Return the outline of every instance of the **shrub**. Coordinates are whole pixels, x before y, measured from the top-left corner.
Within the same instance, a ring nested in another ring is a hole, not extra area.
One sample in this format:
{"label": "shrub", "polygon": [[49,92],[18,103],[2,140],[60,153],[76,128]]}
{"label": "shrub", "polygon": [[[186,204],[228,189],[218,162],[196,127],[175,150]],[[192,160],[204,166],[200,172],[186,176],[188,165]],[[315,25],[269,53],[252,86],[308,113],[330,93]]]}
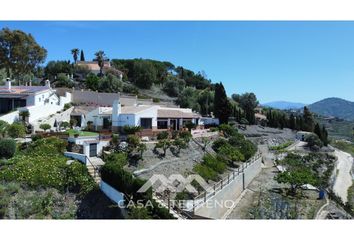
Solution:
{"label": "shrub", "polygon": [[129,144],[129,148],[134,149],[140,144],[140,138],[138,136],[134,135],[129,135],[127,139],[127,143]]}
{"label": "shrub", "polygon": [[21,123],[19,123],[15,122],[9,126],[7,131],[8,135],[12,138],[20,138],[25,137],[26,131],[26,130],[25,126]]}
{"label": "shrub", "polygon": [[70,123],[70,127],[75,127],[77,124],[77,120],[72,118],[71,120],[70,118],[70,122],[68,123]]}
{"label": "shrub", "polygon": [[123,92],[126,93],[138,94],[139,92],[138,87],[137,89],[134,85],[124,84],[123,85]]}
{"label": "shrub", "polygon": [[223,132],[226,137],[229,137],[234,136],[238,133],[237,132],[236,128],[235,128],[228,124],[222,124],[219,126],[219,130]]}
{"label": "shrub", "polygon": [[188,143],[191,139],[192,138],[192,134],[188,131],[182,131],[179,133],[179,137],[183,139]]}
{"label": "shrub", "polygon": [[155,148],[156,149],[161,148],[163,151],[163,156],[166,156],[166,153],[167,149],[171,146],[171,142],[167,139],[162,139],[157,142],[159,143],[156,143]]}
{"label": "shrub", "polygon": [[111,141],[113,145],[118,145],[119,141],[119,134],[112,134],[112,140]]}
{"label": "shrub", "polygon": [[39,135],[33,135],[31,136],[32,142],[34,142],[38,140],[43,138],[43,136]]}
{"label": "shrub", "polygon": [[106,162],[113,162],[118,165],[118,166],[123,167],[128,163],[127,155],[124,153],[113,153],[109,155],[105,158]]}
{"label": "shrub", "polygon": [[245,161],[245,158],[243,154],[236,148],[231,146],[232,145],[226,144],[228,145],[223,145],[219,150],[219,155],[221,156],[225,156],[229,162],[230,165],[234,163],[232,162]]}
{"label": "shrub", "polygon": [[167,131],[161,131],[163,132],[159,132],[157,135],[157,139],[159,140],[168,139],[169,135]]}
{"label": "shrub", "polygon": [[190,131],[197,126],[195,125],[197,124],[191,123],[193,122],[189,121],[185,123],[185,127],[188,128],[189,132]]}
{"label": "shrub", "polygon": [[142,143],[140,143],[137,147],[137,149],[136,149],[139,153],[139,155],[141,159],[143,158],[143,154],[147,149],[147,148],[146,144]]}
{"label": "shrub", "polygon": [[242,142],[246,140],[242,134],[236,133],[236,134],[228,139],[229,144],[236,147],[236,146],[240,146],[238,145],[242,144]]}
{"label": "shrub", "polygon": [[62,121],[64,122],[61,122],[60,126],[64,128],[65,129],[70,127],[70,123],[66,121]]}
{"label": "shrub", "polygon": [[239,148],[240,152],[244,155],[245,159],[246,160],[250,158],[257,152],[257,148],[252,142],[248,140],[244,140],[244,141],[240,143]]}
{"label": "shrub", "polygon": [[160,99],[158,98],[153,98],[153,102],[155,103],[159,103],[160,101]]}
{"label": "shrub", "polygon": [[45,138],[39,139],[31,144],[28,149],[28,153],[35,152],[39,152],[45,154],[62,154],[66,150],[67,142],[63,140],[56,137],[48,137],[50,138]]}
{"label": "shrub", "polygon": [[323,147],[323,143],[317,135],[313,134],[310,134],[312,135],[308,135],[305,139],[305,142],[307,142],[307,147],[312,148],[310,149],[316,150],[321,149],[319,148]]}
{"label": "shrub", "polygon": [[0,121],[0,137],[5,137],[6,133],[8,129],[9,124],[5,121],[1,120]]}
{"label": "shrub", "polygon": [[51,125],[46,123],[43,123],[42,125],[41,123],[39,127],[43,130],[45,131],[51,128]]}
{"label": "shrub", "polygon": [[217,172],[212,169],[209,167],[203,164],[198,164],[194,166],[193,170],[198,174],[206,181],[213,180],[213,181],[217,181],[219,178]]}
{"label": "shrub", "polygon": [[228,145],[228,141],[226,139],[222,138],[219,138],[213,142],[212,149],[216,152],[218,152],[221,147],[225,145]]}
{"label": "shrub", "polygon": [[179,154],[181,149],[186,149],[188,146],[185,140],[180,138],[176,138],[173,142],[172,145],[175,146],[176,150],[177,148],[177,153]]}
{"label": "shrub", "polygon": [[139,126],[131,126],[127,125],[123,127],[123,129],[124,133],[128,135],[130,134],[134,134],[141,131],[143,129]]}
{"label": "shrub", "polygon": [[67,166],[67,158],[65,158],[60,151],[63,145],[65,147],[61,139],[48,138],[38,140],[30,145],[31,146],[27,150],[15,155],[12,159],[12,164],[3,169],[0,173],[0,179],[7,181],[16,181],[24,183],[31,187],[53,187],[63,192],[67,190],[82,193],[86,193],[93,189],[95,185],[93,180],[87,171],[86,166],[76,161]]}
{"label": "shrub", "polygon": [[9,158],[13,157],[16,151],[16,144],[15,140],[11,139],[0,139],[0,159],[3,158],[9,159]]}
{"label": "shrub", "polygon": [[179,132],[175,130],[174,131],[173,130],[171,134],[172,136],[171,135],[172,139],[176,139],[179,135]]}
{"label": "shrub", "polygon": [[226,165],[224,161],[221,158],[217,157],[217,158],[209,154],[205,154],[203,158],[203,164],[217,172],[221,174],[222,173],[226,170]]}
{"label": "shrub", "polygon": [[70,103],[66,103],[65,105],[64,103],[64,107],[63,110],[65,111],[72,107],[72,104]]}
{"label": "shrub", "polygon": [[116,161],[110,161],[105,164],[101,169],[101,176],[102,180],[109,184],[116,189],[121,192],[128,195],[139,195],[138,190],[142,187],[145,182],[145,181],[138,178],[134,178],[131,173],[123,169],[120,164]]}

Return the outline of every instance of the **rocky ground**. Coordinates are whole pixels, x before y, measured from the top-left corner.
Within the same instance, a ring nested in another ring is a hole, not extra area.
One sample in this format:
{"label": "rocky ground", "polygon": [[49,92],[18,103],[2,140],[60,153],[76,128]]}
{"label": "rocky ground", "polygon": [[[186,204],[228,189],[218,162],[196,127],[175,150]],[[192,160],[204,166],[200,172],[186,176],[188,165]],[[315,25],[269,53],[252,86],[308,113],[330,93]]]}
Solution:
{"label": "rocky ground", "polygon": [[318,196],[318,192],[314,191],[304,191],[304,197],[300,198],[296,198],[290,197],[285,194],[286,185],[277,183],[274,178],[278,171],[275,167],[271,167],[267,168],[264,168],[260,174],[252,181],[238,201],[239,201],[237,205],[227,217],[229,219],[313,219],[316,213],[325,202],[325,200],[317,200]]}
{"label": "rocky ground", "polygon": [[293,131],[289,129],[278,129],[266,127],[264,127],[257,125],[251,125],[253,126],[248,126],[244,129],[240,128],[238,129],[240,133],[245,135],[247,138],[253,142],[258,145],[263,145],[263,144],[267,145],[272,146],[278,145],[289,141],[294,141],[296,133]]}
{"label": "rocky ground", "polygon": [[[175,155],[169,148],[164,157],[160,156],[162,150],[157,150],[160,152],[154,152],[155,143],[147,143],[147,151],[144,152],[143,156],[143,160],[138,162],[137,166],[132,165],[127,168],[137,176],[144,179],[149,179],[152,175],[157,174],[161,174],[167,176],[167,177],[173,174],[181,174],[185,176],[192,172],[193,167],[198,163],[200,163],[205,153],[200,146],[193,141],[190,141],[187,149],[182,149],[179,155]],[[208,151],[212,151],[210,142],[207,148]]]}
{"label": "rocky ground", "polygon": [[325,205],[318,214],[317,213],[316,219],[322,219],[320,220],[329,219],[351,219],[351,216],[341,207],[339,205],[332,201],[328,201],[328,204]]}

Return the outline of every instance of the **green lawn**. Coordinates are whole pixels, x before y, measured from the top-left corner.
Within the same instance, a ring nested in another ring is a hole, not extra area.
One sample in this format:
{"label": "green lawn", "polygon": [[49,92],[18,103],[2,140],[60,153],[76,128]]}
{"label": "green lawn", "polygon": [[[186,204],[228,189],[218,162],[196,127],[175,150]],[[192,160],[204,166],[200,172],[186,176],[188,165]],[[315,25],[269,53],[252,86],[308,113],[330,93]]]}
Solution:
{"label": "green lawn", "polygon": [[72,137],[76,134],[79,134],[79,136],[96,136],[99,134],[95,132],[84,131],[80,131],[72,129],[70,129],[65,132],[68,133],[70,137]]}

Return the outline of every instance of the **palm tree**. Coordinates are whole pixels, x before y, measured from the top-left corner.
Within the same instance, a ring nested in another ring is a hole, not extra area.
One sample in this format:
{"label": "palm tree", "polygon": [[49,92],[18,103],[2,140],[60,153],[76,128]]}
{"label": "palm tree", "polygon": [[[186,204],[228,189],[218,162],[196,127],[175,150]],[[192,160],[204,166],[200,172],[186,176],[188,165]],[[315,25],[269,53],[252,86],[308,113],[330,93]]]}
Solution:
{"label": "palm tree", "polygon": [[79,53],[79,49],[75,48],[71,50],[71,54],[72,54],[74,59],[74,63],[76,64],[78,57]]}
{"label": "palm tree", "polygon": [[104,63],[104,62],[106,58],[104,51],[101,50],[95,53],[96,59],[100,68],[100,76],[104,75],[103,74],[102,69],[103,71]]}

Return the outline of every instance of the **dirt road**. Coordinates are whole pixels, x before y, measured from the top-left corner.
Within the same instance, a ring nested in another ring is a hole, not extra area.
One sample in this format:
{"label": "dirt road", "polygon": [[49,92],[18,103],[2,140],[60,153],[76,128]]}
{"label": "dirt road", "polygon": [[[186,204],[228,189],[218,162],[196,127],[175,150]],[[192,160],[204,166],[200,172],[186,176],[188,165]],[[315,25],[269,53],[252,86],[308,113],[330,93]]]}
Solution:
{"label": "dirt road", "polygon": [[353,157],[349,154],[345,152],[336,149],[335,154],[338,159],[337,161],[337,165],[335,170],[336,174],[335,181],[333,187],[333,192],[340,197],[345,204],[347,202],[348,194],[348,190],[349,188],[352,184],[353,179],[351,174],[351,170],[353,165]]}

